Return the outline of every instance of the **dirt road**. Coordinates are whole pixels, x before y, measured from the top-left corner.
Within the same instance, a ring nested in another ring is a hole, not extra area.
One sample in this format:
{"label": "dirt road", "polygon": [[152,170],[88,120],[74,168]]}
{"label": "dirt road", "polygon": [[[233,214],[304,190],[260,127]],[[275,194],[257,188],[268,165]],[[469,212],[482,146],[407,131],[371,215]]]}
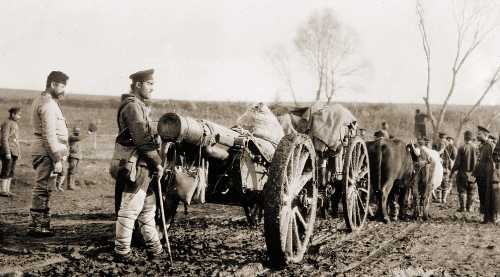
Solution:
{"label": "dirt road", "polygon": [[134,249],[135,254],[142,258],[143,262],[137,266],[126,266],[114,263],[112,259],[114,225],[113,204],[113,182],[107,175],[107,163],[103,161],[84,161],[82,171],[86,173],[79,178],[80,190],[54,194],[50,201],[54,228],[58,235],[48,239],[37,239],[26,236],[29,215],[31,184],[33,173],[27,164],[21,164],[18,176],[23,176],[15,183],[13,191],[18,195],[14,199],[0,198],[0,275],[8,273],[17,274],[24,273],[30,276],[73,275],[180,275],[203,276],[256,276],[312,276],[316,275],[375,276],[491,276],[500,275],[500,227],[481,224],[477,212],[467,216],[456,212],[456,195],[452,195],[452,201],[447,206],[432,204],[433,218],[430,222],[400,222],[388,224],[371,222],[358,234],[348,234],[342,219],[321,220],[317,222],[313,243],[303,262],[279,271],[268,268],[262,227],[249,229],[240,208],[209,204],[191,207],[185,216],[180,208],[178,218],[171,230],[171,241],[175,265],[147,263],[145,251],[139,248]]}

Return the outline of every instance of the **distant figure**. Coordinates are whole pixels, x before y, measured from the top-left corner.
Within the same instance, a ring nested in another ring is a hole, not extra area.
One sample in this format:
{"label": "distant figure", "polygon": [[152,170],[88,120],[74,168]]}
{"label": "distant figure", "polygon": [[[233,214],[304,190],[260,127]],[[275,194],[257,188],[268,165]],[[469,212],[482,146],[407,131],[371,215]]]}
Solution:
{"label": "distant figure", "polygon": [[[75,179],[78,172],[78,168],[79,162],[82,157],[80,146],[80,141],[86,138],[79,133],[81,133],[80,128],[76,127],[73,130],[73,134],[69,136],[69,145],[70,151],[69,149],[68,166],[68,172],[66,180],[67,188],[69,190],[74,190],[77,188],[75,184]],[[90,135],[90,130],[89,133]]]}
{"label": "distant figure", "polygon": [[481,143],[479,154],[478,162],[474,170],[473,175],[476,177],[480,202],[480,211],[484,216],[483,223],[487,223],[493,221],[490,206],[490,196],[487,192],[491,192],[492,177],[494,172],[493,151],[495,147],[488,139],[489,134],[489,130],[481,126],[478,126],[478,133],[477,138]]}
{"label": "distant figure", "polygon": [[0,158],[2,162],[2,166],[0,176],[0,196],[10,197],[15,195],[10,192],[11,182],[14,175],[17,160],[20,158],[20,147],[18,139],[19,135],[19,129],[18,122],[21,117],[20,107],[13,107],[9,109],[9,117],[1,126],[0,132],[1,136],[0,147]]}
{"label": "distant figure", "polygon": [[493,154],[494,170],[490,189],[486,191],[490,192],[487,196],[489,195],[490,210],[489,214],[491,214],[490,219],[494,224],[500,225],[500,144],[497,143],[494,150]]}
{"label": "distant figure", "polygon": [[457,172],[456,180],[459,202],[459,207],[458,212],[471,212],[472,203],[473,203],[474,192],[476,185],[476,178],[472,175],[477,162],[477,149],[472,143],[472,139],[473,135],[471,131],[468,130],[464,132],[464,144],[459,147],[454,165],[451,171],[451,174]]}
{"label": "distant figure", "polygon": [[419,109],[416,109],[415,112],[414,125],[415,123],[415,137],[418,138],[423,137],[427,137],[427,130],[426,121],[428,117],[425,113],[421,113]]}
{"label": "distant figure", "polygon": [[[68,132],[66,122],[58,101],[64,96],[68,77],[65,73],[58,71],[52,71],[47,78],[45,91],[43,92],[34,99],[32,105],[32,123],[34,138],[32,149],[33,160],[32,165],[36,172],[35,184],[32,189],[31,221],[28,233],[33,236],[52,236],[54,234],[50,227],[50,207],[49,202],[53,184],[59,184],[58,177],[62,175],[63,169],[63,161],[66,160],[68,153]],[[59,186],[55,186],[59,190],[63,190]]]}
{"label": "distant figure", "polygon": [[496,145],[497,143],[497,139],[494,135],[490,134],[488,137],[488,139],[492,144]]}
{"label": "distant figure", "polygon": [[443,132],[439,132],[439,137],[440,141],[433,145],[433,149],[439,152],[440,156],[442,160],[443,170],[443,177],[442,184],[440,188],[437,192],[437,201],[440,203],[447,203],[447,198],[451,190],[451,181],[450,183],[451,171],[455,155],[448,145],[448,141],[446,139],[447,135]]}
{"label": "distant figure", "polygon": [[391,136],[389,130],[389,126],[387,122],[385,121],[383,121],[381,125],[381,129],[380,131],[384,133],[384,137],[389,138],[393,138],[393,136]]}
{"label": "distant figure", "polygon": [[366,139],[366,129],[362,128],[359,128],[358,131],[359,136],[363,139]]}

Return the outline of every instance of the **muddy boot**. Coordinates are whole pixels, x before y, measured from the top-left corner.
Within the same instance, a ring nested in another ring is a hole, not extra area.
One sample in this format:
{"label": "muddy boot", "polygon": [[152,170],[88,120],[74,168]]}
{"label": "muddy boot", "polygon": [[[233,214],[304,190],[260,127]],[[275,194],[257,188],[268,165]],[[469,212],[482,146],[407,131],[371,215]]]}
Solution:
{"label": "muddy boot", "polygon": [[67,185],[67,189],[70,190],[77,190],[77,188],[75,184],[75,180],[74,175],[70,174],[68,175],[67,176],[67,180],[66,178]]}
{"label": "muddy boot", "polygon": [[465,210],[465,201],[466,195],[465,193],[461,193],[458,195],[459,199],[459,209],[456,211],[460,212],[464,212]]}
{"label": "muddy boot", "polygon": [[50,216],[47,210],[42,211],[33,209],[30,211],[31,217],[31,222],[28,228],[28,235],[35,237],[49,237],[54,235],[52,231],[50,229]]}
{"label": "muddy boot", "polygon": [[7,179],[7,184],[6,188],[7,192],[9,195],[9,197],[12,197],[17,196],[15,194],[10,191],[11,187],[12,178],[8,178],[10,179]]}
{"label": "muddy boot", "polygon": [[130,252],[126,254],[119,254],[115,252],[114,255],[114,261],[117,263],[127,264],[130,265],[137,264],[139,261],[140,260],[136,257]]}
{"label": "muddy boot", "polygon": [[11,196],[10,195],[8,191],[8,179],[0,179],[0,196],[7,197]]}

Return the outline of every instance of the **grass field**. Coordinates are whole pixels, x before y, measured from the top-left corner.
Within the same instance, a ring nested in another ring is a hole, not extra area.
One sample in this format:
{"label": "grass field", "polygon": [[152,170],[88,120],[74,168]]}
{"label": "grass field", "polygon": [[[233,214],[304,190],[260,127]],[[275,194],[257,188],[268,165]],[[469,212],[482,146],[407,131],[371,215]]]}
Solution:
{"label": "grass field", "polygon": [[[69,94],[61,105],[69,127],[77,126],[85,130],[90,122],[97,124],[98,130],[95,139],[91,137],[81,144],[86,157],[103,159],[110,158],[112,153],[114,138],[117,132],[116,115],[120,100],[120,96],[100,96]],[[413,123],[414,110],[418,108],[425,110],[423,105],[416,104],[366,103],[342,103],[351,110],[358,119],[362,127],[367,128],[369,134],[373,133],[384,120],[389,123],[391,134],[404,140],[412,139],[413,134]],[[154,121],[167,112],[177,112],[186,116],[207,119],[226,126],[234,125],[237,117],[243,113],[249,103],[235,102],[206,102],[200,101],[194,102],[171,100],[155,100],[152,108]],[[7,109],[12,106],[20,106],[23,111],[23,117],[20,122],[21,138],[28,145],[31,138],[30,109],[32,99],[40,92],[24,90],[0,89],[0,121],[8,117]],[[443,128],[443,130],[454,136],[458,125],[458,120],[471,107],[465,106],[450,106]],[[496,107],[490,106],[482,106],[474,115],[467,128],[473,129],[477,124],[487,124],[496,112]],[[492,130],[496,135],[500,129],[499,121],[491,125]],[[93,149],[96,143],[98,149]],[[272,105],[277,103],[267,103]]]}

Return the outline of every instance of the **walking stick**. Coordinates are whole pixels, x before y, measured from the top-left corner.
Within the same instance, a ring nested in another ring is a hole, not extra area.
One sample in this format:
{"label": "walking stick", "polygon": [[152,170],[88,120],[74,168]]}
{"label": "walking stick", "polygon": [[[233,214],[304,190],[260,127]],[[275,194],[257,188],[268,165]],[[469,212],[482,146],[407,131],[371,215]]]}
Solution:
{"label": "walking stick", "polygon": [[160,177],[158,176],[157,175],[158,194],[159,194],[160,202],[160,208],[162,223],[163,229],[167,247],[167,249],[172,267],[173,267],[173,262],[171,250],[168,235],[166,225],[165,215],[163,203],[163,199],[162,194]]}

